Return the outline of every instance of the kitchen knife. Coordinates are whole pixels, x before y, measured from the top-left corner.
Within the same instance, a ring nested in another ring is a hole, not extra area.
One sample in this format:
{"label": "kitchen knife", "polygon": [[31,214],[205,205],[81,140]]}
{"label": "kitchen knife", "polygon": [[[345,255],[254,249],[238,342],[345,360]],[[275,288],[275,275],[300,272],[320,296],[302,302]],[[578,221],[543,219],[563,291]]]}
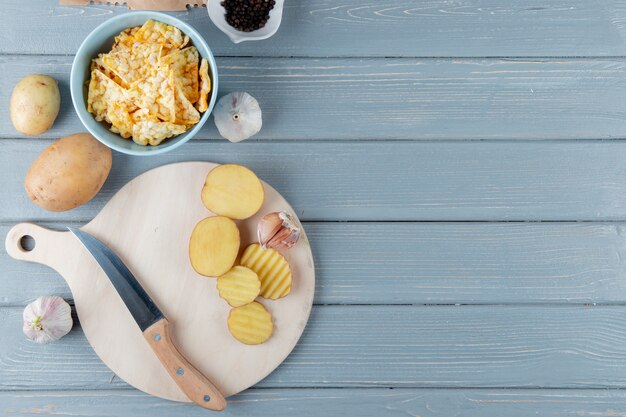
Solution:
{"label": "kitchen knife", "polygon": [[171,377],[191,401],[204,408],[214,410],[223,410],[226,406],[226,400],[216,387],[184,358],[175,346],[171,338],[167,319],[144,290],[119,257],[109,247],[91,235],[76,228],[68,228],[81,242],[94,258],[110,280],[119,295],[138,325],[148,343]]}

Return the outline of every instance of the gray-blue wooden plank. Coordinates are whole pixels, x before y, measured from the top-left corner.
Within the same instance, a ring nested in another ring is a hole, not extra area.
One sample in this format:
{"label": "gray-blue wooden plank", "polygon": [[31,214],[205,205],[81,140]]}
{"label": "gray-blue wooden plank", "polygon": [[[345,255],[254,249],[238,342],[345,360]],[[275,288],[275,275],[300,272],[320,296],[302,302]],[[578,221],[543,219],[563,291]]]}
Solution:
{"label": "gray-blue wooden plank", "polygon": [[[368,417],[402,417],[409,416],[432,417],[447,417],[461,415],[467,417],[526,417],[530,415],[538,415],[560,417],[583,416],[612,417],[626,414],[626,393],[622,390],[587,390],[469,389],[460,390],[442,389],[343,389],[252,389],[231,398],[227,408],[220,416],[275,417],[353,416]],[[9,417],[24,417],[36,415],[73,415],[87,417],[126,417],[184,415],[188,417],[207,416],[207,411],[190,404],[176,403],[152,397],[137,391],[102,390],[98,391],[88,391],[0,392],[0,414]]]}
{"label": "gray-blue wooden plank", "polygon": [[[626,9],[624,1],[584,0],[526,0],[511,2],[492,0],[455,1],[437,0],[425,2],[405,0],[386,1],[342,0],[285,1],[285,12],[280,31],[272,38],[262,42],[249,42],[234,46],[210,21],[204,7],[174,14],[198,29],[217,55],[344,56],[594,56],[626,54]],[[37,0],[3,0],[0,30],[0,53],[59,54],[74,53],[82,41],[96,26],[112,16],[126,12],[126,6],[61,7],[57,1]]]}
{"label": "gray-blue wooden plank", "polygon": [[[530,60],[494,59],[341,59],[219,58],[220,94],[237,90],[248,91],[259,100],[264,116],[264,127],[256,139],[283,140],[426,139],[606,139],[626,137],[626,63],[623,58],[601,59],[536,59]],[[57,137],[84,129],[73,109],[69,92],[69,78],[72,56],[12,56],[0,56],[0,102],[7,103],[14,85],[29,73],[45,73],[59,79],[62,95],[61,113],[53,129],[41,136]],[[0,112],[0,137],[18,137],[10,121],[8,111]],[[196,136],[203,139],[220,138],[212,119]]]}
{"label": "gray-blue wooden plank", "polygon": [[64,213],[49,213],[29,201],[23,189],[23,179],[31,163],[50,142],[36,139],[0,140],[0,221],[86,221],[94,217],[113,194],[128,181],[146,170],[169,163],[194,160],[239,163],[249,166],[284,195],[292,204],[302,220],[436,220],[472,221],[479,220],[626,220],[626,143],[621,141],[539,142],[313,142],[269,143],[247,142],[240,143],[192,141],[173,151],[158,157],[132,157],[115,153],[112,172],[99,195],[86,205]]}
{"label": "gray-blue wooden plank", "polygon": [[[568,303],[626,303],[626,238],[623,233],[625,223],[308,223],[304,224],[313,249],[316,267],[316,304],[439,304]],[[8,257],[2,245],[0,249],[0,306],[22,306],[43,294],[57,294],[69,299],[71,295],[63,279],[53,270],[41,265],[17,261]],[[0,225],[0,242],[9,229],[9,225]],[[60,230],[63,223],[49,225]]]}
{"label": "gray-blue wooden plank", "polygon": [[[617,306],[316,306],[298,347],[277,370],[260,383],[259,387],[386,387],[493,388],[497,387],[536,388],[626,388],[626,307]],[[128,385],[116,379],[90,348],[82,332],[77,328],[57,343],[46,345],[38,345],[26,339],[21,330],[22,308],[1,308],[0,313],[0,328],[3,339],[0,345],[0,390],[93,389],[122,388]]]}

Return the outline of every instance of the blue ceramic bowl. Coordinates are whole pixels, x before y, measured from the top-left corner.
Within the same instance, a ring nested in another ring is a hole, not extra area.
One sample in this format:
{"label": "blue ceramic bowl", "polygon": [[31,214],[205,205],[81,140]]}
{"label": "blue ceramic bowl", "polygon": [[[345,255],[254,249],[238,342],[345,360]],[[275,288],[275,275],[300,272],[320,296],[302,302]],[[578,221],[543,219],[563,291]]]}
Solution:
{"label": "blue ceramic bowl", "polygon": [[[101,142],[113,149],[126,154],[146,156],[160,154],[171,150],[181,145],[190,139],[198,132],[209,117],[216,101],[218,86],[218,78],[216,62],[210,49],[205,41],[194,28],[182,21],[166,14],[147,11],[126,13],[109,19],[97,27],[88,35],[79,48],[72,64],[70,86],[72,101],[75,109],[81,121],[88,131]],[[157,146],[145,146],[139,145],[110,131],[105,123],[96,121],[93,115],[87,111],[87,95],[88,91],[86,82],[90,77],[90,70],[91,60],[100,53],[110,51],[115,37],[124,29],[142,25],[149,19],[160,21],[178,28],[190,38],[191,44],[197,48],[201,58],[207,58],[209,65],[209,73],[212,83],[212,89],[208,109],[202,116],[199,122],[185,133],[165,141]]]}

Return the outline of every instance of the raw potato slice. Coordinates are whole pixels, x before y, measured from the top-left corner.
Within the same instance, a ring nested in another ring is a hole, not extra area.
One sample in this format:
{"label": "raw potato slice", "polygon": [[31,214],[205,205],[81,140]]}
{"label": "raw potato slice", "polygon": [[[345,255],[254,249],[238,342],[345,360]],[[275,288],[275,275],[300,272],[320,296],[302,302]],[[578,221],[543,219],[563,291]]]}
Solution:
{"label": "raw potato slice", "polygon": [[230,313],[227,322],[230,333],[239,341],[245,344],[252,345],[260,344],[269,339],[273,331],[272,315],[267,311],[263,305],[257,302],[252,303],[238,307],[233,308]]}
{"label": "raw potato slice", "polygon": [[261,283],[256,273],[250,269],[242,266],[235,266],[228,272],[217,279],[217,288],[220,296],[232,307],[237,307],[251,303],[259,295]]}
{"label": "raw potato slice", "polygon": [[239,252],[240,242],[240,236],[239,231],[235,223],[230,218],[219,216],[205,218],[195,226],[190,239],[189,248],[189,253],[191,264],[195,271],[204,276],[218,276],[222,275],[231,269]]}
{"label": "raw potato slice", "polygon": [[264,200],[264,192],[263,185],[254,172],[244,166],[238,165],[228,164],[219,166],[210,171],[206,178],[204,186],[202,190],[201,197],[204,204],[208,209],[216,214],[239,220],[245,219],[257,213],[263,204]]}
{"label": "raw potato slice", "polygon": [[287,296],[291,290],[292,282],[292,276],[289,264],[283,256],[277,251],[273,249],[263,249],[260,244],[256,243],[246,248],[241,258],[240,264],[256,272],[261,282],[261,289],[260,294],[262,297],[275,300]]}

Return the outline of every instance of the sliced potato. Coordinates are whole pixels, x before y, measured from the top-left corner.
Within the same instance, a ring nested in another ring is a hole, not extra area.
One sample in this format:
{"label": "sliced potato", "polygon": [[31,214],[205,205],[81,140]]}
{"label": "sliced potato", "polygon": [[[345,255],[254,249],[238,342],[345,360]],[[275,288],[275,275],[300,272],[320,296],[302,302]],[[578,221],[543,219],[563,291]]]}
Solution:
{"label": "sliced potato", "polygon": [[262,304],[255,302],[238,307],[232,309],[227,320],[227,324],[230,332],[237,340],[245,344],[252,345],[260,344],[269,339],[273,332],[273,324],[271,315]]}
{"label": "sliced potato", "polygon": [[204,204],[208,209],[216,214],[239,220],[248,218],[257,213],[263,204],[264,200],[264,190],[261,182],[254,172],[244,166],[231,164],[226,164],[217,167],[210,171],[206,178],[204,186],[202,190],[201,197]]}
{"label": "sliced potato", "polygon": [[238,307],[252,302],[259,295],[261,284],[259,279],[256,273],[250,269],[243,266],[235,266],[217,279],[217,288],[220,296],[232,307]]}
{"label": "sliced potato", "polygon": [[215,277],[222,275],[231,269],[237,257],[240,245],[240,236],[239,231],[236,225],[231,219],[221,216],[205,218],[195,226],[190,239],[189,248],[189,255],[191,264],[195,271],[202,275]]}
{"label": "sliced potato", "polygon": [[264,250],[260,244],[256,243],[246,248],[241,258],[241,265],[251,269],[257,274],[261,282],[261,289],[260,294],[262,297],[274,300],[288,295],[291,290],[292,282],[292,276],[290,267],[287,261],[278,251],[268,248]]}

